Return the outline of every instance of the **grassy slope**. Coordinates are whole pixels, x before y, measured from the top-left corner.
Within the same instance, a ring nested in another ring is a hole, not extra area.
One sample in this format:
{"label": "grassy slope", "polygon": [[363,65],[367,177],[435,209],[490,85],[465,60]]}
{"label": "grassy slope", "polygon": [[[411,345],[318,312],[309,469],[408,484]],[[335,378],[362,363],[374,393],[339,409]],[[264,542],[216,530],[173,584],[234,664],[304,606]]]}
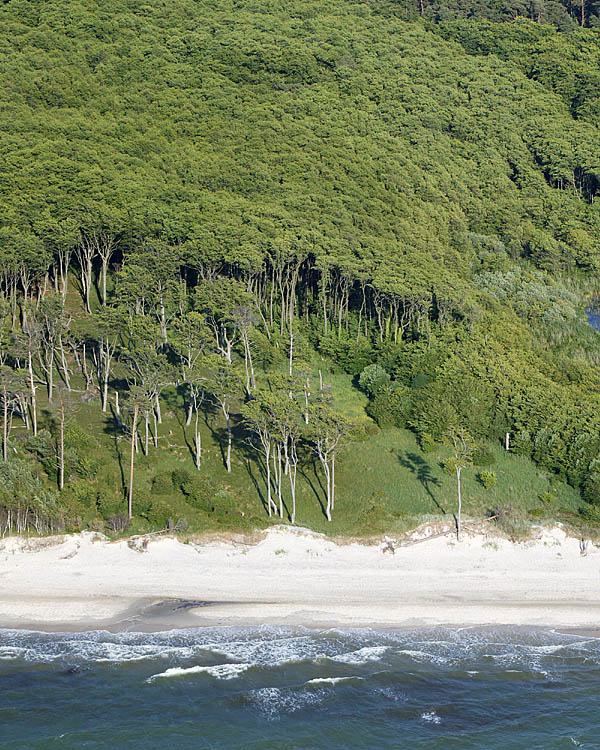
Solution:
{"label": "grassy slope", "polygon": [[[333,364],[315,354],[311,381],[317,388],[320,368],[325,383],[330,385],[336,408],[354,420],[368,424],[370,436],[343,447],[336,465],[337,500],[332,522],[328,523],[321,508],[324,495],[321,474],[312,454],[305,453],[298,473],[297,524],[335,535],[366,535],[374,533],[403,531],[428,518],[455,513],[457,501],[455,478],[444,473],[441,463],[451,452],[441,445],[437,451],[423,453],[411,431],[395,429],[378,430],[366,413],[367,397],[354,386],[350,376],[336,372]],[[207,408],[201,426],[204,454],[200,473],[195,471],[192,453],[193,428],[185,428],[182,397],[172,388],[163,397],[163,423],[159,428],[158,448],[151,447],[149,456],[136,455],[134,514],[152,502],[167,506],[173,518],[185,517],[191,531],[261,527],[270,523],[261,501],[265,494],[265,483],[237,414],[232,474],[225,471],[220,445],[225,438],[223,417],[218,410]],[[544,505],[539,496],[551,488],[549,475],[525,458],[505,452],[500,446],[492,446],[497,462],[490,468],[497,473],[497,487],[486,490],[478,480],[476,467],[463,473],[464,515],[479,518],[493,508],[512,506],[518,517],[525,518],[531,510],[548,518],[572,520],[581,501],[578,492],[564,483],[552,483],[557,501]],[[96,401],[79,405],[70,423],[92,438],[91,453],[98,466],[95,480],[73,478],[70,488],[88,506],[87,520],[98,518],[93,499],[98,489],[119,508],[125,510],[125,489],[129,468],[129,438],[114,426],[113,413],[102,414]],[[164,494],[152,493],[152,480],[159,474],[167,474],[182,468],[205,481],[214,498],[215,512],[207,513],[188,504],[183,494],[174,488]],[[84,315],[73,279],[67,302],[76,320]],[[146,531],[153,525],[139,516],[134,520],[133,530]],[[41,393],[41,428],[50,423]],[[17,434],[25,431],[15,422],[12,445],[18,445]]]}
{"label": "grassy slope", "polygon": [[[440,463],[450,452],[441,445],[437,451],[422,453],[412,432],[390,428],[380,431],[371,422],[370,437],[349,444],[341,451],[336,465],[337,491],[333,521],[328,524],[321,509],[324,496],[321,474],[312,454],[305,453],[298,473],[297,524],[337,535],[360,535],[401,532],[433,516],[450,515],[456,510],[456,479],[444,473]],[[261,501],[265,493],[265,483],[241,425],[236,426],[232,474],[226,474],[219,441],[224,439],[224,426],[221,414],[215,410],[206,412],[201,427],[204,454],[201,471],[196,474],[191,453],[192,428],[185,428],[182,399],[173,391],[166,393],[158,449],[151,447],[149,456],[136,455],[134,513],[141,512],[151,502],[162,505],[174,519],[186,517],[190,531],[261,527],[269,523]],[[497,486],[486,491],[477,478],[477,467],[463,473],[464,516],[483,517],[492,508],[512,506],[520,518],[525,518],[531,509],[547,518],[572,519],[580,502],[579,494],[566,484],[554,483],[556,502],[543,504],[539,495],[551,488],[549,476],[526,458],[506,453],[499,446],[493,448],[497,462],[491,467],[498,476]],[[129,468],[129,439],[113,427],[112,417],[101,413],[96,402],[79,406],[72,423],[93,439],[92,456],[98,463],[96,480],[73,478],[70,489],[88,505],[87,519],[99,519],[94,507],[96,489],[113,500],[115,507],[125,509],[124,490]],[[152,492],[152,480],[159,474],[166,474],[182,468],[203,480],[216,510],[210,514],[190,506],[181,492],[173,488],[162,494]],[[326,382],[331,383],[336,405],[353,418],[370,422],[364,411],[366,397],[352,385],[350,376],[328,373],[327,362],[321,362]],[[139,517],[133,524],[133,531],[144,531],[157,526]],[[16,424],[13,437],[23,429]]]}

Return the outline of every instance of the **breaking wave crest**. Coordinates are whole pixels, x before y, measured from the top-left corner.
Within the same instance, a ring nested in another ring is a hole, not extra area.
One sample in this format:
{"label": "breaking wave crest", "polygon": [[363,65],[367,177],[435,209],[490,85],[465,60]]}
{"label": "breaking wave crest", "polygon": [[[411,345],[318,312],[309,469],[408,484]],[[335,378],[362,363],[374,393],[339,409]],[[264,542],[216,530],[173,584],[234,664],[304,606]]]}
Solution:
{"label": "breaking wave crest", "polygon": [[168,669],[163,672],[153,675],[147,679],[147,682],[153,682],[157,679],[161,678],[178,677],[196,674],[206,674],[218,679],[233,679],[250,668],[252,664],[221,664],[223,665],[205,666],[198,665],[186,668],[180,667],[173,667]]}

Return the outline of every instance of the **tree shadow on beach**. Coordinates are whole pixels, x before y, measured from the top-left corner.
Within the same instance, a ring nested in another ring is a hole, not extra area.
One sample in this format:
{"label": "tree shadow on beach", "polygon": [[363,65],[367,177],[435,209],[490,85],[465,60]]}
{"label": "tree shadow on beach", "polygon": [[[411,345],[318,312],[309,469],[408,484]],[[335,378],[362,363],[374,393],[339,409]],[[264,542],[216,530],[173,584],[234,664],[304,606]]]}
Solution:
{"label": "tree shadow on beach", "polygon": [[440,480],[431,473],[431,465],[422,457],[415,453],[407,452],[405,454],[399,452],[398,457],[400,464],[414,474],[440,512],[444,515],[448,513],[435,496],[431,487],[439,487],[441,484]]}

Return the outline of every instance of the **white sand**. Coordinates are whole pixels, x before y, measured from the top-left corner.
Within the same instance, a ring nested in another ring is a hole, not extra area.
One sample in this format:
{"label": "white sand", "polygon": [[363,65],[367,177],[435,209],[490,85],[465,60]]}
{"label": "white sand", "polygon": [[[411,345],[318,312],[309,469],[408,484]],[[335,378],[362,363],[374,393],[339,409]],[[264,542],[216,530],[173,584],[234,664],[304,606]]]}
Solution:
{"label": "white sand", "polygon": [[[459,544],[449,535],[384,553],[381,546],[337,545],[324,537],[303,530],[273,529],[256,545],[216,542],[201,545],[183,544],[173,538],[155,537],[142,552],[130,548],[126,542],[109,543],[99,535],[89,534],[42,540],[4,539],[0,544],[0,626],[45,629],[82,629],[107,626],[160,629],[191,624],[285,623],[321,626],[338,625],[403,626],[433,624],[507,624],[597,628],[600,624],[600,550],[590,544],[584,557],[577,541],[558,528],[541,532],[537,541],[515,544],[483,535],[467,537]],[[211,601],[211,606],[187,610],[184,617],[172,612],[176,603],[167,608],[168,617],[151,602],[171,599]]]}

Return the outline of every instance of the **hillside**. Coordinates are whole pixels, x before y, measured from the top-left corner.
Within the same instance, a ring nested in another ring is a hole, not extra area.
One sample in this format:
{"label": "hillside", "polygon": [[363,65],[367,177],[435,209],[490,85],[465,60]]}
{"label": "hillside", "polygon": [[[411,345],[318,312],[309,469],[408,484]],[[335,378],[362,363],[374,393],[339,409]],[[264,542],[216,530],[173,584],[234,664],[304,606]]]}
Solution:
{"label": "hillside", "polygon": [[[526,515],[595,523],[600,519],[599,337],[586,323],[584,308],[597,292],[600,178],[597,81],[599,75],[600,31],[556,22],[557,28],[526,19],[504,24],[484,10],[468,21],[456,14],[406,13],[394,2],[273,2],[241,8],[232,3],[28,3],[11,0],[1,6],[0,161],[2,312],[2,395],[5,461],[0,468],[0,521],[7,530],[101,527],[160,528],[170,519],[184,529],[262,525],[280,514],[314,528],[358,535],[407,526],[423,515],[454,512],[456,502],[451,463],[453,435],[466,439],[465,511],[477,517],[502,508],[513,531]],[[589,5],[584,23],[591,26],[595,10]]]}

